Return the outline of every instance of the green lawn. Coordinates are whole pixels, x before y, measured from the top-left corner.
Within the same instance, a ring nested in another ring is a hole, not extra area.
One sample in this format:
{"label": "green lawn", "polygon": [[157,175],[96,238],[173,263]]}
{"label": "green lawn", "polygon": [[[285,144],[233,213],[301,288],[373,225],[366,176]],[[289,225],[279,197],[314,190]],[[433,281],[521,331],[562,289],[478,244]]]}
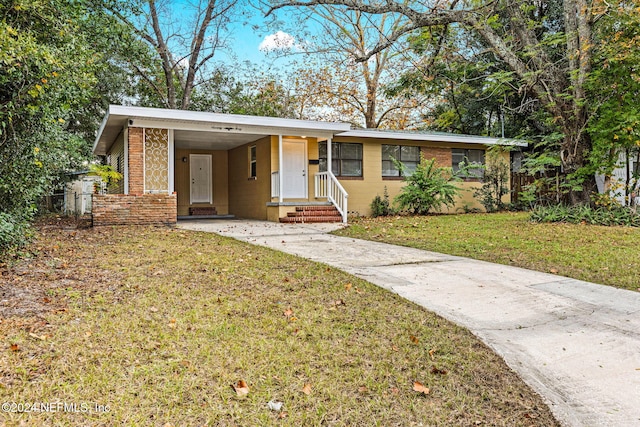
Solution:
{"label": "green lawn", "polygon": [[[35,255],[14,265],[0,267],[4,302],[0,307],[2,344],[0,363],[0,401],[21,404],[53,401],[56,412],[0,412],[0,425],[61,425],[196,426],[204,425],[243,426],[271,425],[284,426],[416,426],[420,425],[557,426],[546,405],[500,359],[469,332],[386,291],[326,266],[210,234],[162,228],[110,228],[79,230],[48,225],[30,249]],[[280,412],[267,408],[268,401],[283,402]]]}
{"label": "green lawn", "polygon": [[373,240],[527,268],[631,290],[640,290],[637,267],[640,257],[640,229],[628,227],[610,227],[556,223],[531,223],[527,213],[509,213],[418,216],[405,216],[353,219],[350,226],[335,233],[344,236]]}

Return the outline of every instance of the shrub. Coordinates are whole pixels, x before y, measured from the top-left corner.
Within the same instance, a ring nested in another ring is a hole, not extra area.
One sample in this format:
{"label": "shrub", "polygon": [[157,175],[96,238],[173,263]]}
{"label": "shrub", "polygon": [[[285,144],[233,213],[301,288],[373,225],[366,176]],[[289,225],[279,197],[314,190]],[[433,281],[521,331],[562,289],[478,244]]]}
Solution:
{"label": "shrub", "polygon": [[387,216],[393,214],[393,211],[390,205],[389,197],[386,185],[384,191],[382,199],[378,194],[371,203],[370,206],[372,213],[372,217]]}
{"label": "shrub", "polygon": [[[449,207],[455,205],[455,198],[459,196],[461,189],[454,184],[458,179],[452,173],[451,168],[444,168],[435,166],[435,159],[427,160],[421,156],[421,161],[412,174],[403,178],[406,184],[401,190],[395,200],[400,209],[409,211],[410,213],[422,215],[427,214],[430,210],[440,211],[443,205]],[[395,162],[400,171],[404,172],[405,168],[400,162]]]}
{"label": "shrub", "polygon": [[486,165],[484,166],[484,176],[482,182],[482,186],[474,191],[474,196],[477,197],[487,212],[493,212],[504,209],[505,205],[502,200],[503,196],[509,193],[509,188],[508,184],[509,176],[509,165],[502,156],[505,148],[496,146],[487,150],[487,154]]}
{"label": "shrub", "polygon": [[24,246],[31,237],[30,222],[31,217],[26,217],[6,212],[0,212],[0,261],[5,259],[16,250]]}
{"label": "shrub", "polygon": [[566,222],[576,224],[582,223],[594,225],[613,226],[627,226],[640,227],[640,214],[627,207],[618,205],[610,207],[599,207],[593,208],[587,205],[568,206],[562,205],[553,205],[549,206],[538,206],[533,209],[531,213],[531,220],[535,222]]}

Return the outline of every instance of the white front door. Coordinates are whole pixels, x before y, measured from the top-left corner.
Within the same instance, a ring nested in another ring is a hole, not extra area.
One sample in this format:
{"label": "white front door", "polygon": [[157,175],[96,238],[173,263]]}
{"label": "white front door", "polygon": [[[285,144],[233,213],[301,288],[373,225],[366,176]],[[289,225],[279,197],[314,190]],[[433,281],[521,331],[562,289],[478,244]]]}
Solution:
{"label": "white front door", "polygon": [[306,140],[288,140],[284,139],[282,143],[283,155],[283,164],[282,168],[283,178],[283,185],[282,198],[307,198],[307,175]]}
{"label": "white front door", "polygon": [[212,177],[211,173],[212,165],[212,155],[192,154],[190,156],[190,203],[212,203]]}

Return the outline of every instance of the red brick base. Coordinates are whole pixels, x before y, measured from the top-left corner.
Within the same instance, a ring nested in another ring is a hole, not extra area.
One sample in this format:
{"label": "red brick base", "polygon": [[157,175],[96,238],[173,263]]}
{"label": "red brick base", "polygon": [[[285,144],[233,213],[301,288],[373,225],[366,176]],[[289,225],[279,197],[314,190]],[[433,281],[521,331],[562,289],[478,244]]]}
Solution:
{"label": "red brick base", "polygon": [[127,225],[175,225],[177,221],[177,195],[159,194],[132,195],[116,194],[112,194],[100,195],[94,194],[92,206],[93,226]]}

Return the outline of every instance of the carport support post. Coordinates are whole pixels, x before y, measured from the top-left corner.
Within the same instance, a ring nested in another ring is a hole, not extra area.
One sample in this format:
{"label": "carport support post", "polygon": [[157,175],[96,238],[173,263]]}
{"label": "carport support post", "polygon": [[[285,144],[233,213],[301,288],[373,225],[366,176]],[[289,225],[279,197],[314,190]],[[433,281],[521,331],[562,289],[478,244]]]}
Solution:
{"label": "carport support post", "polygon": [[278,195],[279,199],[279,203],[283,203],[283,186],[284,182],[283,171],[283,143],[282,134],[278,134],[278,165],[279,171],[278,175],[279,185],[278,183],[279,189]]}
{"label": "carport support post", "polygon": [[327,140],[327,171],[332,172],[332,139],[330,136]]}

